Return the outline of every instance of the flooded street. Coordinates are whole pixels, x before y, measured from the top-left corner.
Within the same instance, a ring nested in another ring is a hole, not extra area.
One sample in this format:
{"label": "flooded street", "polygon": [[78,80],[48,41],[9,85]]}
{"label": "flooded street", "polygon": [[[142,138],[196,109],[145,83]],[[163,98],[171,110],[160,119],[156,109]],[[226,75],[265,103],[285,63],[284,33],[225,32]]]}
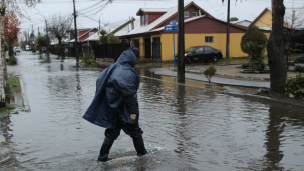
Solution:
{"label": "flooded street", "polygon": [[154,75],[145,67],[136,67],[137,72],[141,75],[141,82],[138,94],[140,117],[139,124],[144,132],[143,137],[149,154],[142,157],[137,157],[133,146],[132,139],[122,131],[109,153],[114,160],[106,163],[100,163],[96,161],[104,136],[104,129],[94,125],[81,118],[92,101],[95,91],[96,78],[106,66],[101,66],[90,68],[76,67],[76,61],[68,58],[63,62],[56,60],[56,56],[51,56],[51,59],[24,51],[17,55],[18,65],[9,67],[8,72],[13,72],[20,77],[30,108],[29,112],[20,111],[19,114],[14,114],[0,122],[0,140],[9,142],[4,146],[9,150],[6,157],[0,161],[1,170],[115,170],[217,170],[304,170],[304,121],[303,108],[273,102],[273,103],[227,95],[196,86],[181,85],[170,82],[170,78]]}

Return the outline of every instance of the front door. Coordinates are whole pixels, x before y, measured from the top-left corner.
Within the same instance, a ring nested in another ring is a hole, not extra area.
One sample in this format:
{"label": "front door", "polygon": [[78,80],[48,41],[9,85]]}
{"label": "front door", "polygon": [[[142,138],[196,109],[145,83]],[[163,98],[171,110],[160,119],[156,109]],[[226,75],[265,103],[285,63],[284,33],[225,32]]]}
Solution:
{"label": "front door", "polygon": [[155,59],[161,59],[161,53],[160,55],[161,51],[161,48],[160,37],[155,37],[153,38],[152,47],[152,58]]}
{"label": "front door", "polygon": [[151,43],[150,38],[146,38],[148,39],[144,39],[145,45],[145,58],[147,58],[151,59]]}

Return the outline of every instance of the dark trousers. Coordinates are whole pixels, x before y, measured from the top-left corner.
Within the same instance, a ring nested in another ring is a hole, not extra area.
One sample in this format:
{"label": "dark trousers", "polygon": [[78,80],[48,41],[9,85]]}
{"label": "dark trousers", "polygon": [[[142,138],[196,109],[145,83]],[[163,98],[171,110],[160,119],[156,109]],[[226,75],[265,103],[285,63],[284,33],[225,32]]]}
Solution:
{"label": "dark trousers", "polygon": [[121,117],[117,117],[117,127],[114,129],[106,129],[105,132],[105,136],[112,139],[116,139],[120,134],[121,129],[128,135],[132,138],[136,138],[141,136],[143,133],[143,132],[140,127],[139,128],[138,122],[135,124],[131,124],[123,123],[120,118]]}

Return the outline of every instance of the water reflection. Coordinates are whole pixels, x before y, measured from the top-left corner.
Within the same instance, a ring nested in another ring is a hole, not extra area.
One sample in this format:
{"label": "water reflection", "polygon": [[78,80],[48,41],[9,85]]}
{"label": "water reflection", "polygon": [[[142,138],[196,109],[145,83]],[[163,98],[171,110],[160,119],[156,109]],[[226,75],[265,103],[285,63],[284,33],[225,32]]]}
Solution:
{"label": "water reflection", "polygon": [[[203,84],[187,82],[192,86],[176,84],[176,79],[172,77],[156,76],[145,67],[137,67],[136,71],[142,76],[138,94],[140,113],[140,126],[145,132],[143,136],[149,149],[160,149],[156,152],[141,158],[136,157],[131,138],[122,133],[111,149],[111,154],[117,159],[104,165],[96,162],[96,158],[103,138],[103,129],[89,123],[81,118],[94,96],[96,79],[102,70],[110,65],[100,65],[99,68],[83,68],[72,60],[66,60],[62,63],[56,60],[36,66],[39,57],[33,58],[29,55],[19,59],[21,64],[20,66],[26,86],[26,91],[32,111],[28,113],[13,116],[12,123],[7,130],[13,138],[11,139],[18,154],[22,154],[18,160],[23,165],[9,170],[62,170],[62,168],[69,170],[106,170],[108,165],[110,170],[248,170],[303,170],[302,159],[304,155],[303,146],[304,139],[303,124],[303,111],[299,108],[250,98],[236,97],[211,91]],[[122,166],[118,165],[122,160]]]}
{"label": "water reflection", "polygon": [[283,168],[279,166],[278,165],[278,164],[282,159],[284,156],[283,152],[280,148],[282,139],[281,140],[281,135],[284,130],[285,126],[283,116],[285,115],[280,109],[273,106],[270,106],[269,113],[269,121],[266,134],[266,141],[265,145],[267,150],[267,154],[265,156],[267,159],[268,163],[270,163],[270,166],[266,169],[269,170],[271,169],[276,170],[282,170]]}

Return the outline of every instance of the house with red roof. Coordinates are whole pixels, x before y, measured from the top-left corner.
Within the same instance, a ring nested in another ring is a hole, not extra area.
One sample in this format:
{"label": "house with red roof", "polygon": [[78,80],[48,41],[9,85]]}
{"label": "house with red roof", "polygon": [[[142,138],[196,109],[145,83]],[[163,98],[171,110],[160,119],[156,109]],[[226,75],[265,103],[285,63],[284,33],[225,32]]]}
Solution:
{"label": "house with red roof", "polygon": [[[168,32],[164,30],[165,26],[169,26],[171,21],[178,21],[178,7],[177,7],[153,9],[155,8],[142,8],[137,11],[136,15],[140,17],[140,25],[136,28],[127,34],[119,36],[122,39],[127,39],[140,49],[140,58],[142,59],[146,58],[153,59],[172,60],[174,59],[173,34],[172,32]],[[199,6],[193,2],[189,3],[185,4],[184,10],[185,14],[184,20],[185,34],[185,47],[186,49],[193,46],[211,46],[222,51],[222,53],[225,57],[226,52],[227,22],[217,19]],[[231,23],[230,26],[230,57],[238,57],[247,56],[247,54],[243,53],[240,46],[241,39],[249,27]],[[176,31],[175,34],[175,44],[176,46],[175,51],[177,54],[178,48],[177,50],[178,36]],[[264,30],[263,31],[269,38],[270,34],[270,31]]]}

